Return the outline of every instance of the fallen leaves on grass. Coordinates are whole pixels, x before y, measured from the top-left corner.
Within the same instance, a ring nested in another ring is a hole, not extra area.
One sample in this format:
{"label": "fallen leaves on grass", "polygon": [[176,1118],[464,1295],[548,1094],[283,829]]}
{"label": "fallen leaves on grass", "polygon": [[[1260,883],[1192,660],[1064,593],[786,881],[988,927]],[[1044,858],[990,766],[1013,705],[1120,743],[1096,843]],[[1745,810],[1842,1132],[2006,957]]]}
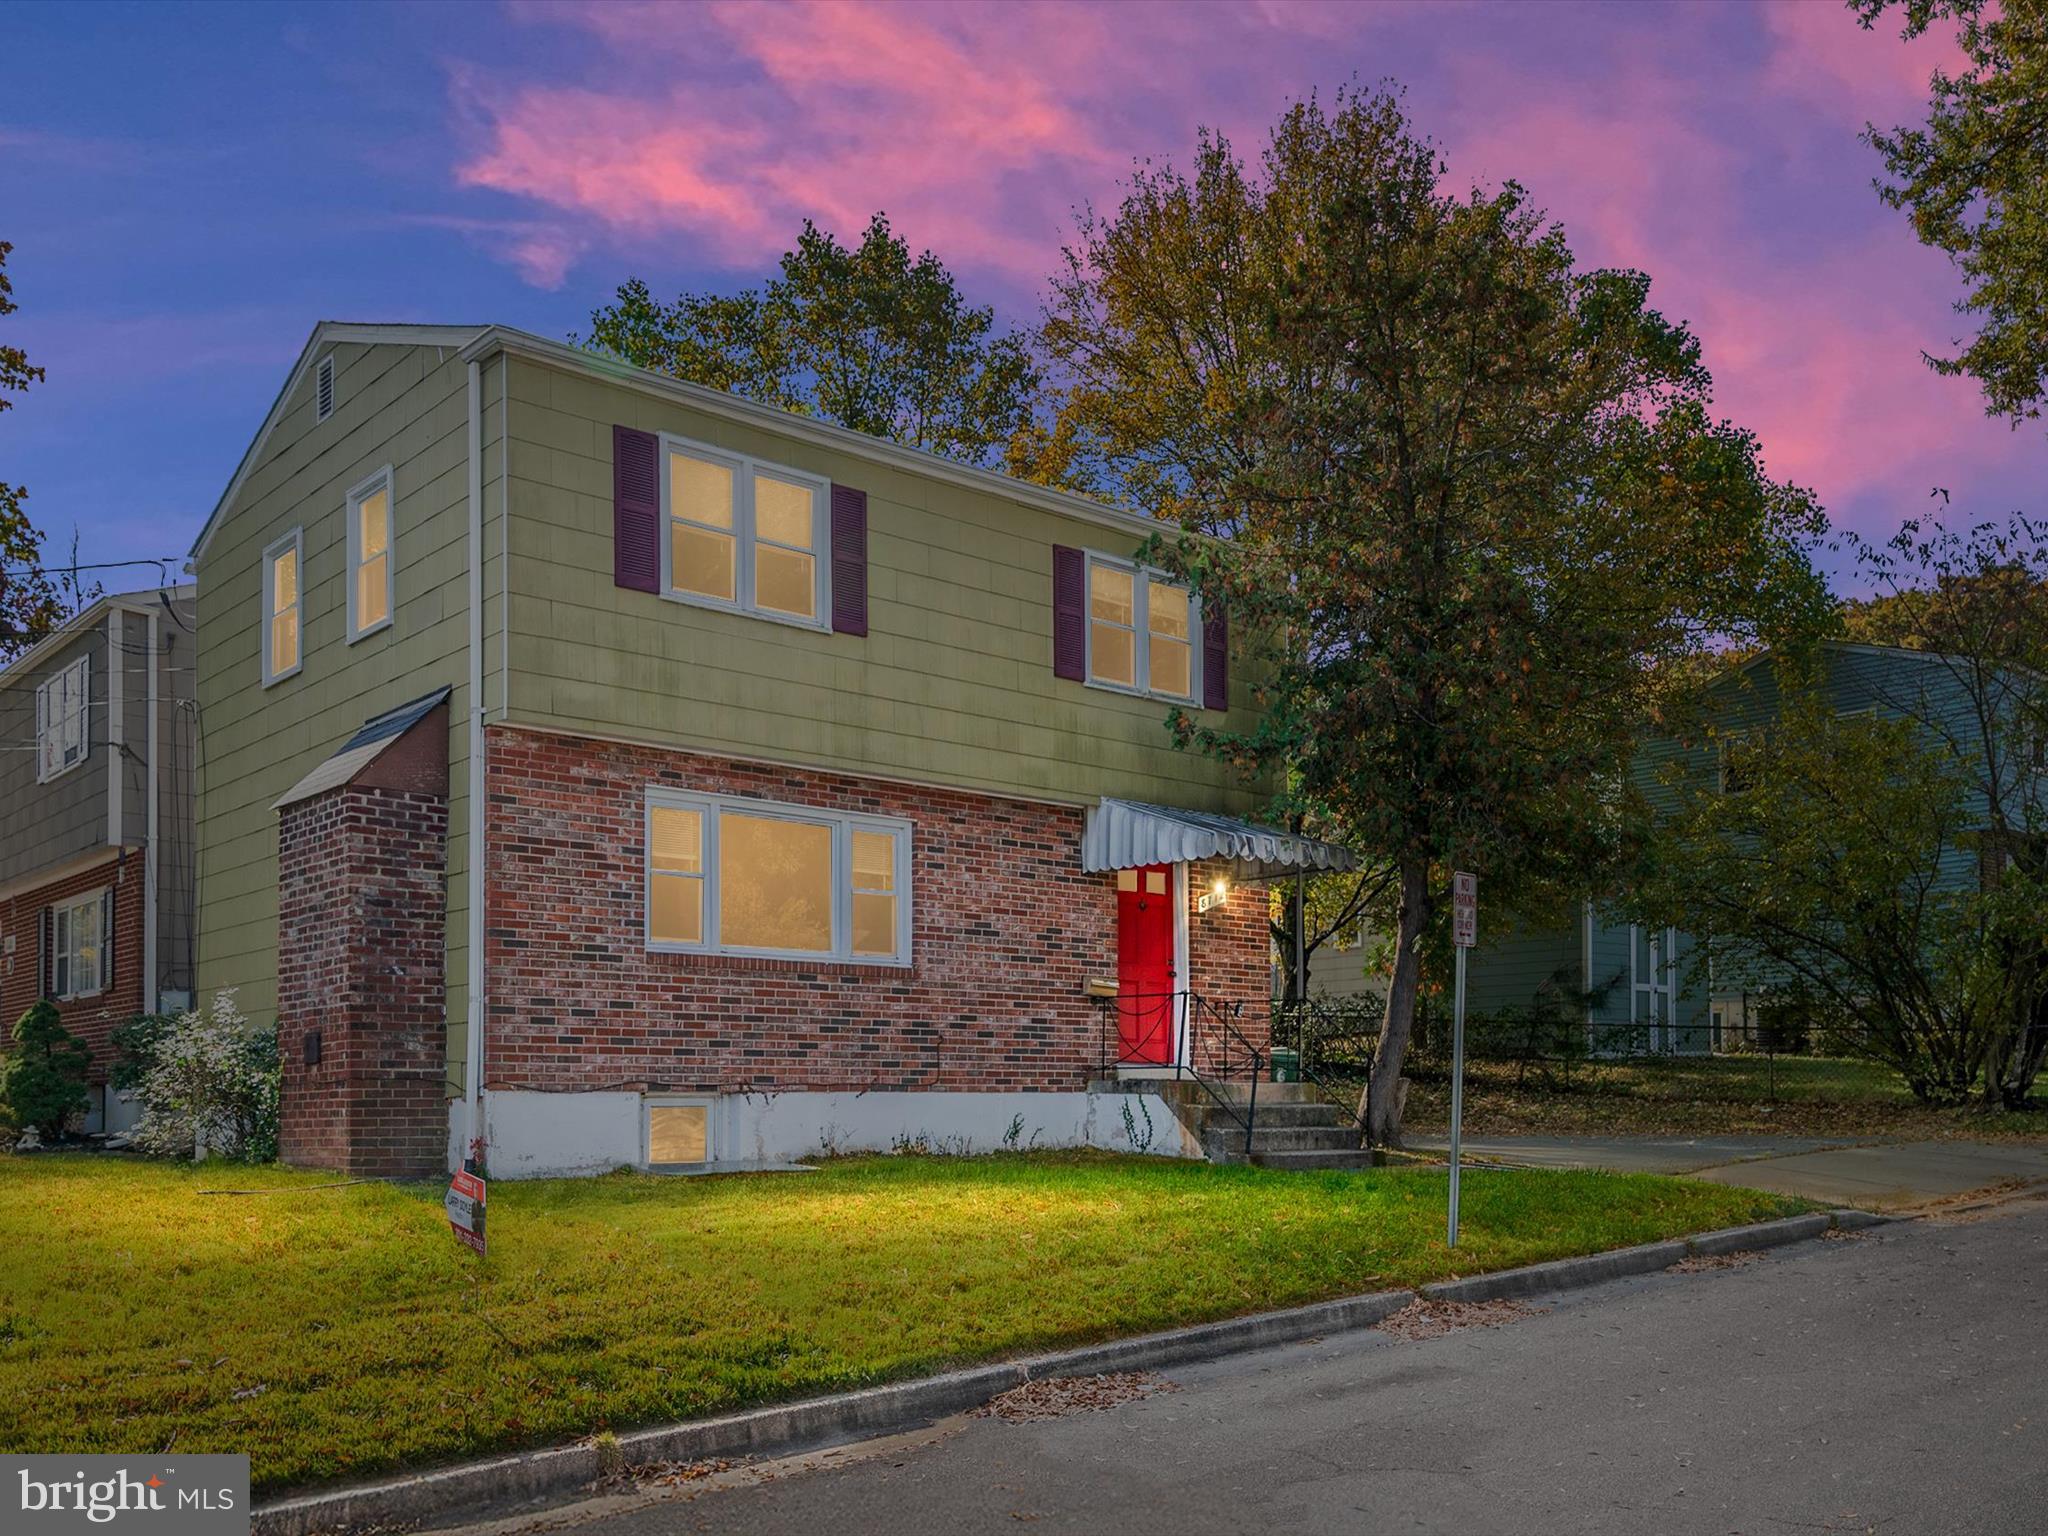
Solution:
{"label": "fallen leaves on grass", "polygon": [[1087,1376],[1047,1378],[1026,1383],[999,1395],[973,1414],[978,1417],[996,1417],[1010,1423],[1039,1422],[1078,1413],[1100,1411],[1178,1388],[1151,1372],[1125,1372]]}
{"label": "fallen leaves on grass", "polygon": [[1507,1299],[1467,1303],[1463,1302],[1421,1299],[1410,1303],[1373,1326],[1378,1330],[1405,1340],[1434,1339],[1462,1328],[1501,1326],[1543,1310],[1515,1300]]}
{"label": "fallen leaves on grass", "polygon": [[1743,1267],[1761,1260],[1766,1256],[1759,1250],[1736,1250],[1725,1254],[1709,1255],[1691,1255],[1669,1266],[1666,1272],[1674,1274],[1695,1274]]}

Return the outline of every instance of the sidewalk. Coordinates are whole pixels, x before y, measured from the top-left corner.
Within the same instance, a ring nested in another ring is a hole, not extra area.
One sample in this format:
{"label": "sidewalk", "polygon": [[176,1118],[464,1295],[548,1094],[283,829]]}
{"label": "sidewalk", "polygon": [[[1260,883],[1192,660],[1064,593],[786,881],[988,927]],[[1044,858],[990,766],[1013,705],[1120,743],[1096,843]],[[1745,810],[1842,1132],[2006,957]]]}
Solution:
{"label": "sidewalk", "polygon": [[[1643,1137],[1530,1137],[1466,1137],[1462,1148],[1467,1159],[1526,1167],[1569,1167],[1687,1175],[1721,1183],[1793,1195],[1826,1204],[1894,1211],[1980,1189],[2048,1181],[2048,1146],[1960,1141],[1926,1141],[1884,1144],[1844,1139],[1773,1137],[1673,1138]],[[1410,1149],[1442,1155],[1449,1148],[1446,1137],[1414,1138]]]}

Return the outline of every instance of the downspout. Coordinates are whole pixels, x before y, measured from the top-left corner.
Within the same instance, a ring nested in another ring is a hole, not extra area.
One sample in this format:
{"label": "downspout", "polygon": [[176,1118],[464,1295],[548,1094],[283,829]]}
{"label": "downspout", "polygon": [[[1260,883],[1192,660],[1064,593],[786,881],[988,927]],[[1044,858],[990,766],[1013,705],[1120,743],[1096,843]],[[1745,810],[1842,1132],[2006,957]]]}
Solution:
{"label": "downspout", "polygon": [[147,623],[147,695],[146,766],[147,770],[146,837],[144,872],[144,962],[143,1013],[155,1015],[159,1006],[159,708],[160,635],[158,614],[151,610]]}
{"label": "downspout", "polygon": [[466,1142],[462,1166],[475,1173],[485,1164],[485,1130],[482,1100],[484,1037],[484,825],[485,791],[484,734],[483,579],[482,534],[483,525],[481,364],[473,359],[467,365],[468,440],[468,739],[466,784],[467,974],[467,1014],[465,1044]]}

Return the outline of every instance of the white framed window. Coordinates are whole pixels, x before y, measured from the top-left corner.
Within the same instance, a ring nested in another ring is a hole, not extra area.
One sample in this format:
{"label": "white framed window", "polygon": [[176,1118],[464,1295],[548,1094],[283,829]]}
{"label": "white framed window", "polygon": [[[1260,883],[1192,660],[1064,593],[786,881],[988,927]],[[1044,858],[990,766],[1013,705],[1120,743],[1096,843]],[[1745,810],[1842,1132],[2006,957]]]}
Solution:
{"label": "white framed window", "polygon": [[333,412],[335,404],[335,362],[332,353],[320,359],[316,367],[315,391],[316,423],[324,422]]}
{"label": "white framed window", "polygon": [[302,663],[303,565],[303,530],[295,528],[264,550],[262,577],[262,635],[263,686],[267,687],[299,672]]}
{"label": "white framed window", "polygon": [[49,981],[53,997],[64,1000],[94,995],[106,989],[104,929],[108,903],[105,888],[50,908],[52,950]]}
{"label": "white framed window", "polygon": [[748,955],[900,966],[910,964],[912,931],[910,890],[911,824],[902,819],[833,812],[740,797],[649,789],[646,802],[645,942],[651,950]]}
{"label": "white framed window", "polygon": [[1199,602],[1187,588],[1135,563],[1090,552],[1087,558],[1087,677],[1090,685],[1182,701],[1193,701],[1200,691]]}
{"label": "white framed window", "polygon": [[662,590],[670,598],[819,629],[830,628],[828,537],[830,485],[827,479],[683,439],[664,436]]}
{"label": "white framed window", "polygon": [[346,506],[349,578],[349,643],[390,626],[395,606],[395,561],[394,484],[392,468],[386,465],[349,491]]}
{"label": "white framed window", "polygon": [[650,1096],[643,1100],[643,1158],[649,1169],[703,1167],[714,1160],[710,1102],[706,1099]]}
{"label": "white framed window", "polygon": [[38,782],[48,782],[84,761],[88,754],[90,739],[90,655],[81,655],[37,687],[37,748]]}

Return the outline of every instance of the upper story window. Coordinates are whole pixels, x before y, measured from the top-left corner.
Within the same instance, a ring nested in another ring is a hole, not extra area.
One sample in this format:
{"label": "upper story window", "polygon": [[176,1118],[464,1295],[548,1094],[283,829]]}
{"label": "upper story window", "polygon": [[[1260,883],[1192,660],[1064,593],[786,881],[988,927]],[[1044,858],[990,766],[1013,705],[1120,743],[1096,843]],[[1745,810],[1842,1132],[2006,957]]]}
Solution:
{"label": "upper story window", "polygon": [[821,558],[829,517],[829,481],[696,443],[664,438],[667,471],[662,486],[665,527],[663,589],[670,597],[818,628],[829,628],[828,561]]}
{"label": "upper story window", "polygon": [[395,563],[393,555],[393,472],[387,465],[348,492],[347,506],[350,583],[349,636],[351,643],[391,624],[395,603]]}
{"label": "upper story window", "polygon": [[316,423],[323,422],[332,414],[335,404],[335,362],[333,354],[320,358],[316,368],[315,392],[316,404]]}
{"label": "upper story window", "polygon": [[650,789],[647,801],[646,937],[651,949],[823,959],[880,964],[909,964],[911,954],[909,879],[911,824],[899,819],[833,813],[748,799]]}
{"label": "upper story window", "polygon": [[37,742],[38,782],[47,782],[86,759],[89,747],[89,704],[90,656],[80,656],[37,688]]}
{"label": "upper story window", "polygon": [[263,556],[263,628],[262,632],[263,682],[266,687],[298,672],[302,661],[302,623],[303,601],[302,564],[302,531],[296,528],[266,549]]}
{"label": "upper story window", "polygon": [[1093,684],[1191,701],[1197,694],[1197,606],[1187,589],[1133,564],[1091,553],[1088,558],[1088,679]]}
{"label": "upper story window", "polygon": [[50,995],[61,1000],[81,997],[103,992],[107,983],[105,945],[107,921],[108,893],[105,889],[50,908],[51,938],[49,985]]}

